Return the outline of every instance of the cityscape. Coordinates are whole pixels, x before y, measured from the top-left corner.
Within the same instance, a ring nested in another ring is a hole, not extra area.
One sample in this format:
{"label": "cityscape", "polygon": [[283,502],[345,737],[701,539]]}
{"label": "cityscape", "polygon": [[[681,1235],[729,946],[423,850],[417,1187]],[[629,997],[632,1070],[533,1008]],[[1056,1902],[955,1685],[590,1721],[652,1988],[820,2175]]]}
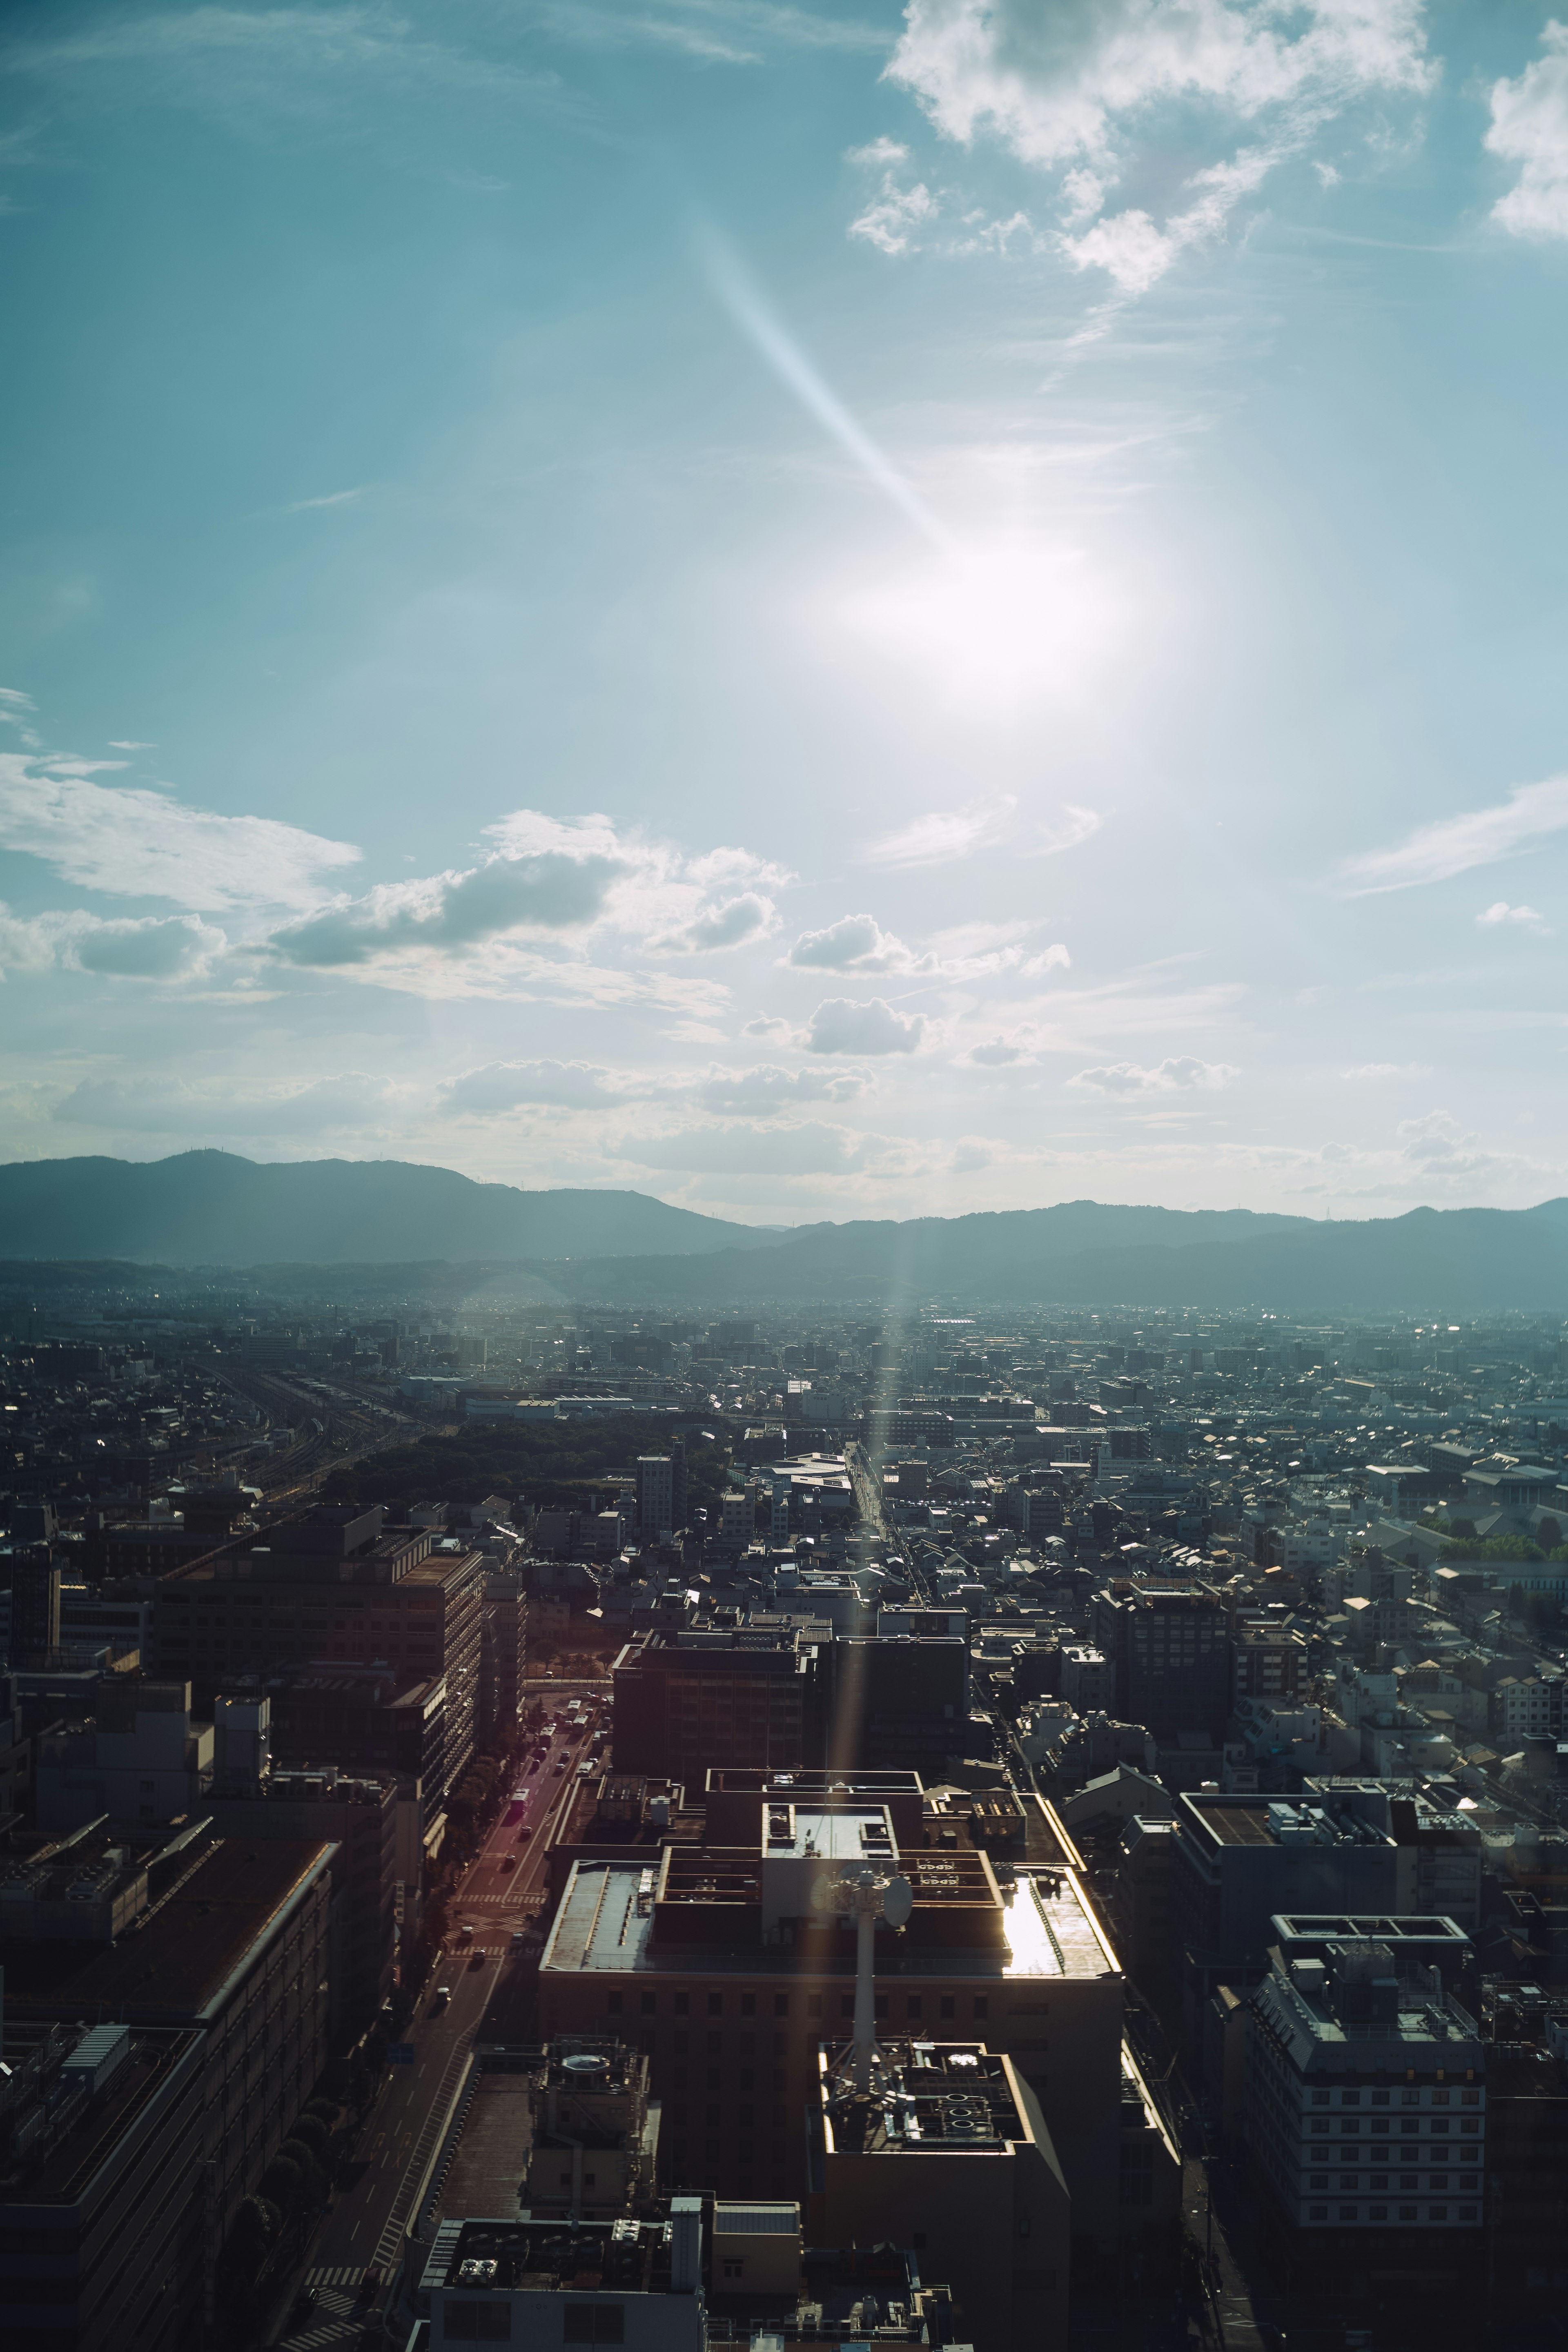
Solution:
{"label": "cityscape", "polygon": [[0,5],[0,2352],[1568,2352],[1568,5],[1541,0],[7,0]]}
{"label": "cityscape", "polygon": [[5,1982],[3,2288],[16,2341],[89,2344],[811,2343],[1226,2345],[1549,2340],[1564,2287],[1557,2220],[1568,2185],[1567,1735],[1568,1348],[1558,1318],[1308,1324],[1271,1315],[966,1310],[959,1298],[875,1318],[821,1309],[706,1319],[438,1294],[396,1267],[350,1307],[236,1273],[78,1269],[68,1289],[10,1267],[0,1303],[8,1531],[0,1874]]}

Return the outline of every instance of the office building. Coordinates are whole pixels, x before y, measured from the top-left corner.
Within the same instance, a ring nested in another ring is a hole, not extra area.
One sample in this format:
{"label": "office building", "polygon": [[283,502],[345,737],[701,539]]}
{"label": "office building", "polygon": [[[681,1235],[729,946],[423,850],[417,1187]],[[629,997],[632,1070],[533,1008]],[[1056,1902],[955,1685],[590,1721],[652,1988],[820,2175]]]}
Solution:
{"label": "office building", "polygon": [[1445,1988],[1441,1969],[1407,1950],[1404,1929],[1413,1924],[1418,1948],[1433,1922],[1378,1921],[1376,1933],[1276,1942],[1268,1975],[1251,1997],[1246,2105],[1249,2155],[1279,2231],[1288,2238],[1316,2241],[1310,2259],[1374,2270],[1398,2261],[1453,2270],[1455,2289],[1468,2284],[1465,2238],[1478,2236],[1483,2221],[1486,2156],[1486,2048],[1477,2023]]}
{"label": "office building", "polygon": [[197,2027],[74,2023],[63,2028],[11,2021],[5,2032],[0,2092],[0,2287],[7,2344],[17,2352],[167,2352],[194,2339],[201,2322],[208,2248],[205,2196],[204,2034]]}
{"label": "office building", "polygon": [[1115,1712],[1121,1721],[1143,1725],[1160,1741],[1177,1739],[1184,1733],[1205,1732],[1216,1743],[1231,1710],[1233,1670],[1225,1601],[1214,1589],[1198,1581],[1184,1585],[1119,1578],[1096,1595],[1091,1621],[1093,1643],[1110,1663],[1115,1677]]}
{"label": "office building", "polygon": [[821,1730],[821,1755],[837,1769],[919,1772],[932,1782],[945,1777],[953,1760],[969,1753],[971,1655],[967,1641],[956,1635],[904,1633],[834,1639],[826,1650],[826,1718]]}
{"label": "office building", "polygon": [[161,1582],[154,1600],[158,1672],[188,1678],[201,1705],[241,1677],[268,1678],[310,1666],[380,1666],[406,1685],[438,1677],[445,1682],[443,1788],[453,1787],[475,1749],[486,1561],[481,1555],[427,1528],[384,1530],[382,1511],[325,1506],[309,1517],[269,1531],[269,1544],[191,1568]]}
{"label": "office building", "polygon": [[976,2344],[1024,2352],[1066,2338],[1072,2201],[1037,2100],[1009,2058],[991,2053],[984,2041],[904,2040],[881,2042],[874,2092],[857,2093],[846,2065],[820,2045],[816,2095],[808,2114],[807,2203],[812,2238],[833,2244],[908,2243],[919,2249],[922,2265],[949,2284],[965,2332]]}
{"label": "office building", "polygon": [[132,1832],[190,1816],[202,1805],[212,1783],[214,1733],[210,1726],[192,1725],[190,1684],[183,1681],[111,1675],[99,1678],[91,1694],[92,1715],[80,1726],[41,1735],[36,1744],[36,1816],[37,1827],[49,1832],[76,1829],[106,1815],[116,1828]]}
{"label": "office building", "polygon": [[674,1514],[674,1465],[669,1457],[661,1455],[641,1455],[636,1463],[636,1507],[638,1529],[644,1543],[655,1543],[671,1536],[677,1524]]}
{"label": "office building", "polygon": [[819,1646],[791,1625],[646,1633],[627,1644],[613,1663],[615,1750],[617,1768],[634,1773],[661,1774],[696,1787],[709,1767],[744,1766],[789,1770],[808,1760],[808,1743],[821,1717],[825,1678]]}
{"label": "office building", "polygon": [[214,2259],[236,2207],[256,2186],[319,2083],[328,2059],[332,1847],[320,1842],[218,1839],[203,1822],[139,1855],[107,1844],[101,1830],[80,1833],[31,1860],[5,1865],[5,2029],[103,2020],[132,2028],[196,2029],[201,2040],[198,2154],[205,2174],[207,2250]]}
{"label": "office building", "polygon": [[453,2219],[439,2226],[418,2284],[417,2308],[428,2318],[430,2352],[481,2341],[556,2346],[616,2345],[630,2352],[706,2352],[707,2336],[702,2273],[702,2211],[700,2199],[671,2200],[668,2224],[657,2220]]}
{"label": "office building", "polygon": [[677,2185],[726,2179],[741,2197],[801,2195],[801,2117],[816,2093],[817,2044],[847,2031],[854,2006],[855,1934],[813,1910],[811,1887],[826,1865],[869,1860],[910,1877],[914,1905],[904,1932],[876,1931],[877,2030],[918,2038],[973,2034],[1013,2060],[1037,2096],[1074,2197],[1075,2229],[1112,2242],[1118,2233],[1119,2075],[1122,2000],[1121,1971],[1070,1872],[1022,1867],[1003,1892],[984,1853],[943,1841],[939,1828],[901,1832],[894,1807],[850,1790],[800,1796],[778,1782],[746,1799],[751,1831],[744,1843],[735,1811],[710,1822],[708,1844],[573,1864],[540,1965],[538,2013],[545,2033],[637,2034],[650,2061],[651,2092],[663,2102],[666,2177]]}

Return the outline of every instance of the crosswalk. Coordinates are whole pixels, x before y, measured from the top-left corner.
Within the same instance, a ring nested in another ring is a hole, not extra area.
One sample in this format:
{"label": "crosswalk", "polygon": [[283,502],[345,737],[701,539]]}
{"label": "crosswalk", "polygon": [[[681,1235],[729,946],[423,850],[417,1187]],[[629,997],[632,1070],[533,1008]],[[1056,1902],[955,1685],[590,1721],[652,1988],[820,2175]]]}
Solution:
{"label": "crosswalk", "polygon": [[286,2328],[279,2342],[291,2352],[339,2352],[339,2347],[359,2344],[369,2309],[357,2302],[363,2264],[311,2269],[306,2274],[304,2284],[317,2298],[310,2313],[299,2327]]}

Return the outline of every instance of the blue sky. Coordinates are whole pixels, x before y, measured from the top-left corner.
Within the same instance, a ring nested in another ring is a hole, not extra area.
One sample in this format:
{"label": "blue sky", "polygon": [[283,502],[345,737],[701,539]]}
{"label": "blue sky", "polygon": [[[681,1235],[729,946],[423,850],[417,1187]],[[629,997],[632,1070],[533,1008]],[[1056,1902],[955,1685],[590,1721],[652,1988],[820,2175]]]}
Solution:
{"label": "blue sky", "polygon": [[731,0],[442,0],[440,6],[14,5],[0,26],[0,257],[8,326],[0,596],[0,1148],[8,1158],[223,1146],[260,1157],[409,1157],[521,1183],[620,1185],[765,1223],[1024,1206],[1079,1195],[1354,1216],[1470,1200],[1513,1206],[1568,1191],[1564,386],[1568,379],[1568,33],[1542,6],[1387,0],[869,0],[823,8]]}

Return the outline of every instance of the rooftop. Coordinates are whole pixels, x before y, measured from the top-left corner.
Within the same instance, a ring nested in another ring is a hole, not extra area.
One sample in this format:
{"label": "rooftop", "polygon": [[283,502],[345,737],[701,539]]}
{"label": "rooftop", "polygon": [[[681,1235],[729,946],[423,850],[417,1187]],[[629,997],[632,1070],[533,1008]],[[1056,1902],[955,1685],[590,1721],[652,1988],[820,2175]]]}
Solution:
{"label": "rooftop", "polygon": [[171,1885],[152,1885],[153,1904],[141,1921],[110,1947],[55,1941],[12,1945],[6,1952],[5,1994],[7,2012],[19,2015],[103,2013],[135,2023],[198,2021],[220,2009],[240,1968],[258,1943],[268,1940],[294,1913],[337,1849],[331,1842],[213,1838],[170,1858]]}
{"label": "rooftop", "polygon": [[[627,1975],[687,1974],[694,1965],[709,1975],[810,1975],[853,1979],[854,1939],[826,1937],[812,1944],[761,1943],[750,1918],[762,1908],[755,1856],[738,1853],[672,1856],[689,1874],[680,1889],[692,1906],[693,1926],[684,1945],[672,1931],[655,1936],[655,1872],[637,1862],[580,1860],[573,1868],[542,1957],[542,1971]],[[993,1897],[1000,1931],[994,1941],[943,1940],[942,1915],[976,1900],[974,1873],[996,1885],[983,1855],[939,1851],[903,1857],[916,1899],[909,1927],[894,1947],[889,1934],[882,1966],[911,1979],[938,1975],[1001,1979],[1096,1978],[1121,1972],[1116,1955],[1093,1921],[1072,1872],[1024,1866],[1005,1892]],[[738,1932],[705,1941],[698,1927],[726,1909]],[[918,1922],[929,1931],[917,1938]]]}
{"label": "rooftop", "polygon": [[629,2220],[563,2221],[499,2219],[447,2221],[439,2228],[420,2284],[424,2292],[441,2289],[534,2292],[605,2290],[621,2294],[668,2291],[668,2252],[663,2224]]}

